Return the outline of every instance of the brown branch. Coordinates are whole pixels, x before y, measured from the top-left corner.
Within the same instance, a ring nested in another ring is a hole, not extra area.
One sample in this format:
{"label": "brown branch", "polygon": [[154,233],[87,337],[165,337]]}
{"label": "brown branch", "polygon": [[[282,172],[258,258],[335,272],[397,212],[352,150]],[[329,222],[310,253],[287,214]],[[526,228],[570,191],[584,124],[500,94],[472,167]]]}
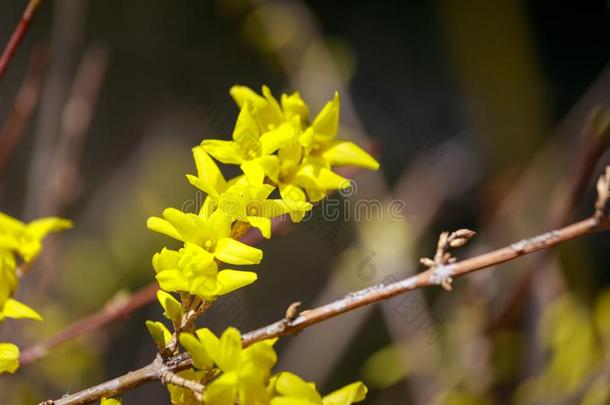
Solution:
{"label": "brown branch", "polygon": [[[355,309],[424,287],[444,284],[448,278],[455,278],[509,261],[528,254],[553,247],[570,240],[592,234],[597,231],[610,229],[610,221],[607,215],[608,200],[610,196],[610,166],[598,183],[599,196],[596,204],[597,210],[594,216],[582,221],[527,239],[521,240],[510,245],[466,260],[434,267],[403,280],[385,285],[381,284],[348,294],[341,299],[314,309],[303,311],[294,319],[284,318],[274,323],[243,335],[242,340],[243,347],[263,340],[297,333],[305,328]],[[61,399],[53,403],[65,405],[89,403],[102,397],[115,395],[150,381],[161,379],[158,357],[154,362],[143,368]],[[167,360],[164,364],[167,370],[174,372],[188,368],[192,365],[188,354],[182,353]]]}
{"label": "brown branch", "polygon": [[30,0],[28,3],[20,21],[17,26],[3,52],[0,58],[0,80],[1,80],[8,66],[8,65],[25,35],[28,29],[31,20],[42,0]]}

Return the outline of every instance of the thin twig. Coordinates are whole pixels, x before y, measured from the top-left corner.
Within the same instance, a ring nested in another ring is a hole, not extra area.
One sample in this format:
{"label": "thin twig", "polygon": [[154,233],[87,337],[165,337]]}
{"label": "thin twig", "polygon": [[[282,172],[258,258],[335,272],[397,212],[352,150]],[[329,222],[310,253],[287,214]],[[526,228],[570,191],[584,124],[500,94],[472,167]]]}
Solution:
{"label": "thin twig", "polygon": [[96,330],[118,319],[124,318],[146,305],[150,302],[150,296],[155,297],[158,288],[156,284],[151,284],[134,293],[128,297],[120,297],[111,301],[100,311],[69,326],[53,336],[23,351],[20,357],[20,367],[24,367],[36,361],[45,356],[48,352],[61,344],[78,337]]}
{"label": "thin twig", "polygon": [[59,135],[55,145],[56,150],[53,163],[49,171],[48,189],[45,193],[45,203],[41,213],[45,215],[60,215],[66,207],[78,197],[82,188],[80,165],[86,140],[94,115],[95,109],[104,80],[109,58],[107,49],[101,45],[95,45],[88,48],[79,63],[73,83],[71,84],[70,93],[63,108]]}
{"label": "thin twig", "polygon": [[42,80],[42,73],[46,58],[45,46],[36,46],[33,50],[30,59],[28,70],[25,78],[18,92],[8,118],[4,124],[0,134],[0,179],[20,139],[39,100],[40,91]]}
{"label": "thin twig", "polygon": [[162,372],[160,378],[161,383],[166,384],[170,384],[178,386],[189,389],[195,393],[199,395],[203,395],[205,388],[205,386],[195,381],[189,380],[182,377],[169,370],[165,370],[167,371]]}
{"label": "thin twig", "polygon": [[[503,263],[531,253],[556,246],[564,242],[591,234],[598,231],[610,229],[610,223],[606,210],[610,196],[610,166],[598,183],[599,196],[596,205],[597,209],[596,214],[587,219],[528,239],[524,239],[502,248],[468,259],[445,265],[431,267],[427,270],[403,280],[385,285],[381,284],[351,293],[340,299],[315,309],[303,311],[295,318],[291,320],[285,317],[274,323],[243,335],[242,342],[244,347],[263,340],[297,333],[305,328],[355,309],[424,287],[442,285],[448,277],[454,278]],[[154,362],[143,368],[72,395],[69,395],[53,403],[64,405],[89,403],[105,396],[115,395],[150,381],[160,379],[160,375],[150,371],[158,368],[159,357]],[[164,365],[166,369],[175,372],[191,367],[191,361],[188,354],[182,353],[167,360]],[[121,379],[130,376],[124,384]]]}
{"label": "thin twig", "polygon": [[20,21],[17,26],[4,50],[0,58],[0,80],[1,80],[6,70],[8,65],[25,35],[28,29],[31,20],[42,0],[30,0],[28,3]]}

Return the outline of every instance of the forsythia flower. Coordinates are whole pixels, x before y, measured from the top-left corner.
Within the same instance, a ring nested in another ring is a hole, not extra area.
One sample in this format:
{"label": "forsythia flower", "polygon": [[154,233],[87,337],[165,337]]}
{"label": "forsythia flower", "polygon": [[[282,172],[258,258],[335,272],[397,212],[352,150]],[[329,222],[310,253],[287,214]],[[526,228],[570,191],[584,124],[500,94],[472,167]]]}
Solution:
{"label": "forsythia flower", "polygon": [[367,392],[366,386],[361,382],[356,382],[348,385],[328,395],[321,397],[316,388],[315,384],[306,382],[298,376],[292,373],[286,372],[282,372],[272,378],[269,387],[272,396],[271,405],[347,405],[364,400]]}
{"label": "forsythia flower", "polygon": [[231,238],[231,223],[224,218],[222,212],[217,210],[207,218],[191,213],[185,213],[173,208],[168,208],[162,212],[163,218],[153,217],[149,218],[147,224],[149,229],[166,235],[178,240],[196,245],[210,253],[217,259],[223,262],[236,265],[257,264],[261,261],[263,254],[261,250],[252,247]]}
{"label": "forsythia flower", "polygon": [[[251,283],[257,279],[256,273],[252,272],[226,269],[218,271],[218,266],[214,260],[214,256],[196,244],[187,242],[179,251],[171,250],[166,248],[153,256],[153,266],[157,274],[156,278],[161,288],[166,291],[181,292],[187,292],[191,295],[195,295],[206,300],[214,300],[217,296],[226,294]],[[231,262],[239,261],[236,259]]]}
{"label": "forsythia flower", "polygon": [[[282,129],[285,134],[292,133],[292,138],[287,141],[282,136],[282,141],[278,143],[279,175],[277,181],[273,176],[269,176],[272,181],[278,184],[282,198],[288,201],[305,201],[307,192],[308,199],[314,202],[323,198],[329,190],[347,188],[350,182],[332,171],[333,166],[357,166],[377,171],[379,165],[371,156],[354,143],[336,139],[339,123],[340,100],[338,94],[329,102],[324,107],[309,126],[305,124],[310,110],[297,92],[291,95],[283,94],[281,107],[267,87],[263,86],[263,97],[244,86],[234,86],[231,90],[231,94],[240,108],[249,110],[254,119],[248,121],[252,127],[256,123],[256,132],[261,138],[270,133],[276,133]],[[213,156],[223,163],[234,163],[227,160],[213,148],[207,147],[205,140],[202,145]],[[292,214],[293,220],[300,219],[298,214]],[[247,171],[242,167],[247,176]]]}
{"label": "forsythia flower", "polygon": [[266,175],[275,182],[279,173],[279,160],[273,153],[292,140],[294,133],[294,128],[290,125],[280,125],[276,127],[271,124],[267,124],[267,128],[262,128],[263,124],[256,118],[257,110],[250,99],[243,103],[233,134],[233,141],[211,140],[204,140],[201,145],[204,149],[218,160],[227,164],[240,164],[241,168],[249,179],[254,181],[261,180]]}
{"label": "forsythia flower", "polygon": [[[190,370],[184,378],[200,381],[206,373],[201,371],[210,371],[215,365],[223,374],[207,385],[204,400],[204,404],[229,404],[236,403],[250,405],[348,405],[364,400],[368,389],[360,382],[350,384],[322,398],[313,383],[307,383],[295,374],[283,372],[271,378],[271,369],[278,359],[273,346],[275,339],[258,342],[244,349],[242,345],[240,332],[233,328],[227,328],[219,340],[207,327],[195,331],[196,336],[189,333],[181,333],[179,341],[192,357],[193,366],[200,371]],[[170,391],[173,399],[178,399],[178,395],[188,395],[187,392],[174,387]],[[178,404],[199,403],[195,402],[173,402]]]}
{"label": "forsythia flower", "polygon": [[42,247],[42,241],[47,234],[51,232],[56,232],[70,228],[73,224],[69,221],[64,219],[52,217],[35,220],[27,224],[0,212],[0,249],[8,249],[16,251],[22,257],[25,262],[30,262],[38,255]]}
{"label": "forsythia flower", "polygon": [[207,405],[219,405],[232,404],[236,401],[242,405],[256,405],[269,403],[269,394],[266,387],[270,377],[271,369],[277,361],[277,356],[273,348],[276,339],[259,342],[244,349],[241,342],[241,334],[234,328],[228,328],[219,339],[207,329],[200,329],[196,332],[197,336],[184,332],[180,336],[180,342],[193,357],[193,363],[197,368],[208,369],[214,364],[224,373],[222,375],[207,385],[203,402]]}
{"label": "forsythia flower", "polygon": [[202,206],[199,215],[205,217],[217,209],[222,213],[222,217],[229,223],[239,220],[259,229],[265,238],[269,238],[271,233],[271,219],[286,213],[306,212],[311,208],[311,204],[303,201],[295,202],[287,202],[280,199],[267,199],[275,188],[268,184],[263,184],[264,173],[248,176],[241,176],[227,182],[216,164],[201,147],[194,147],[193,152],[198,174],[197,176],[187,175],[189,182],[201,190],[207,193],[207,197]]}

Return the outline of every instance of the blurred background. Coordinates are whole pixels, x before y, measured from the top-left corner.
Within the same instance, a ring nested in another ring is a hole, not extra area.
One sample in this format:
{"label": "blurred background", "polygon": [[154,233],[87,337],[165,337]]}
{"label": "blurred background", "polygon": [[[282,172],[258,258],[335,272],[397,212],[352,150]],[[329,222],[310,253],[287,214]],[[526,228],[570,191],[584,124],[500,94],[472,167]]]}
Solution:
{"label": "blurred background", "polygon": [[[74,220],[75,229],[49,239],[42,256],[22,284],[17,297],[42,312],[44,323],[6,321],[0,328],[0,341],[16,341],[22,351],[98,310],[120,305],[155,279],[150,262],[153,253],[172,242],[145,229],[146,218],[170,206],[193,212],[202,201],[183,176],[194,171],[190,148],[205,138],[229,138],[238,111],[227,91],[234,84],[269,85],[275,95],[300,90],[315,115],[337,89],[342,97],[340,137],[353,139],[376,153],[382,166],[377,173],[356,172],[351,192],[334,196],[342,215],[332,221],[324,218],[322,205],[315,208],[312,218],[261,244],[266,254],[256,283],[222,299],[199,321],[217,332],[232,324],[244,332],[280,319],[289,303],[302,300],[304,309],[326,303],[356,289],[401,278],[422,270],[418,258],[433,255],[439,232],[467,227],[479,232],[476,238],[455,254],[462,259],[552,229],[562,223],[590,215],[595,195],[593,184],[610,159],[600,134],[610,103],[609,3],[601,0],[566,3],[547,1],[264,1],[259,0],[123,1],[45,0],[0,85],[0,210],[27,221],[45,215],[60,215]],[[360,378],[369,386],[368,404],[564,404],[610,404],[610,281],[607,234],[598,234],[459,279],[450,293],[436,288],[402,296],[307,329],[278,343],[280,360],[276,370],[291,370],[316,383],[324,393]],[[162,318],[156,301],[51,351],[46,357],[0,379],[0,403],[29,404],[71,393],[149,363],[156,353],[143,321]],[[0,3],[0,48],[7,42],[27,2],[14,0]],[[124,403],[167,404],[166,390],[159,384],[148,384],[123,395]],[[357,201],[378,201],[385,208],[400,205],[400,216],[354,217]]]}

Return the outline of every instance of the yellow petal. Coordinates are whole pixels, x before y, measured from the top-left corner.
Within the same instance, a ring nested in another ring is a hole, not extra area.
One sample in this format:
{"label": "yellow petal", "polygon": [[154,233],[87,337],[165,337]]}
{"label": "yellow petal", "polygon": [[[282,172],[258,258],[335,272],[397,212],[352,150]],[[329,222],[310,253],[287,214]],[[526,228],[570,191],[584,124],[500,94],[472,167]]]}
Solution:
{"label": "yellow petal", "polygon": [[204,220],[195,214],[183,212],[174,208],[168,208],[163,211],[162,215],[177,232],[180,237],[176,239],[187,242],[199,242],[201,234],[201,230],[204,225]]}
{"label": "yellow petal", "polygon": [[[225,179],[217,165],[205,151],[201,146],[193,148],[193,154],[197,170],[197,177],[191,176],[187,176],[193,185],[199,188],[206,193],[215,197],[226,190],[227,184]],[[194,184],[191,178],[197,179],[197,184]]]}
{"label": "yellow petal", "polygon": [[280,170],[284,173],[289,172],[295,168],[301,161],[303,153],[303,148],[298,140],[293,140],[279,150],[278,155],[280,162]]}
{"label": "yellow petal", "polygon": [[19,247],[19,243],[17,239],[12,235],[7,234],[3,235],[0,234],[0,249],[7,250],[17,250]]}
{"label": "yellow petal", "polygon": [[232,371],[236,369],[239,363],[239,357],[242,350],[241,334],[238,330],[232,327],[228,327],[223,333],[220,339],[220,342],[217,353],[213,354],[216,363],[220,369],[226,372]]}
{"label": "yellow petal", "polygon": [[157,273],[155,277],[160,286],[163,290],[170,291],[178,292],[185,291],[189,291],[189,284],[180,271],[173,269],[168,270],[164,270]]}
{"label": "yellow petal", "polygon": [[262,260],[263,254],[262,250],[255,248],[233,239],[228,237],[218,240],[216,248],[214,253],[215,257],[225,263],[236,265],[258,264]]}
{"label": "yellow petal", "polygon": [[181,304],[170,294],[160,289],[157,293],[157,298],[160,304],[164,310],[164,316],[168,319],[172,320],[174,323],[178,323],[181,321],[183,314],[183,309]]}
{"label": "yellow petal", "polygon": [[39,313],[28,306],[14,299],[8,298],[5,303],[2,312],[3,315],[9,318],[20,319],[32,319],[40,321],[43,320]]}
{"label": "yellow petal", "polygon": [[220,271],[217,276],[218,288],[218,295],[222,295],[226,294],[250,284],[257,280],[257,276],[254,272],[225,269]]}
{"label": "yellow petal", "polygon": [[[268,86],[264,85],[262,87],[262,93],[265,98],[267,102],[267,107],[266,111],[262,111],[263,115],[264,123],[272,125],[282,121],[283,117],[280,105],[277,100],[272,94]],[[269,129],[267,126],[265,129]]]}
{"label": "yellow petal", "polygon": [[200,144],[203,149],[217,160],[223,163],[228,164],[238,164],[242,163],[243,159],[238,152],[237,146],[234,142],[221,140],[205,140]]}
{"label": "yellow petal", "polygon": [[226,405],[235,403],[238,387],[238,376],[237,372],[231,372],[229,373],[225,373],[208,385],[204,395],[204,403],[207,405]]}
{"label": "yellow petal", "polygon": [[322,153],[322,157],[332,165],[339,166],[351,165],[366,168],[372,170],[377,170],[379,167],[379,163],[371,156],[354,143],[346,141],[335,141],[325,147]]}
{"label": "yellow petal", "polygon": [[273,153],[293,140],[295,135],[293,128],[289,125],[283,125],[278,128],[267,132],[261,135],[260,139],[261,145],[261,151],[263,155],[268,155]]}
{"label": "yellow petal", "polygon": [[349,180],[335,173],[329,169],[320,165],[311,163],[305,163],[299,169],[295,177],[296,183],[302,187],[320,190],[326,190],[343,189],[350,186]]}
{"label": "yellow petal", "polygon": [[288,212],[292,221],[296,223],[301,221],[304,217],[305,213],[309,211],[312,207],[311,204],[306,202],[306,196],[304,191],[300,187],[290,184],[280,184],[280,194],[283,200],[289,209]]}
{"label": "yellow petal", "polygon": [[366,386],[361,382],[355,382],[344,387],[324,397],[322,401],[324,405],[347,405],[364,400],[368,391]]}
{"label": "yellow petal", "polygon": [[323,141],[330,141],[335,137],[338,129],[340,104],[339,94],[335,93],[333,100],[327,103],[323,108],[315,119],[311,126],[313,129],[316,140]]}
{"label": "yellow petal", "polygon": [[23,233],[26,229],[26,225],[21,221],[6,214],[0,211],[0,229],[4,232],[9,233],[15,235]]}
{"label": "yellow petal", "polygon": [[161,252],[157,253],[153,256],[152,263],[155,272],[159,272],[163,270],[174,269],[178,269],[178,264],[180,260],[180,256],[179,252],[165,248],[163,248]]}
{"label": "yellow petal", "polygon": [[278,393],[282,394],[284,396],[306,399],[315,403],[320,403],[321,398],[317,391],[310,385],[298,376],[289,372],[283,372],[278,375],[275,387]]}
{"label": "yellow petal", "polygon": [[201,328],[196,330],[196,334],[199,339],[202,343],[207,349],[209,354],[217,353],[219,349],[220,342],[219,338],[215,336],[213,332],[212,332],[207,328]]}
{"label": "yellow petal", "polygon": [[241,168],[251,184],[262,184],[265,175],[269,177],[274,182],[278,182],[279,170],[279,161],[277,156],[262,156],[262,157],[251,160],[241,165]]}
{"label": "yellow petal", "polygon": [[259,138],[260,132],[256,121],[253,115],[253,105],[249,102],[245,102],[241,109],[233,132],[233,139],[243,151],[253,150],[260,148],[260,142]]}
{"label": "yellow petal", "polygon": [[283,94],[281,98],[281,102],[282,108],[287,119],[291,119],[293,116],[298,115],[304,123],[307,118],[309,114],[309,108],[302,98],[299,92],[296,92],[290,95]]}
{"label": "yellow petal", "polygon": [[255,343],[243,350],[243,356],[247,362],[251,362],[261,374],[260,376],[265,380],[269,378],[268,374],[273,367],[277,362],[278,357],[273,347],[275,340],[267,340]]}
{"label": "yellow petal", "polygon": [[19,349],[16,345],[9,343],[0,343],[0,373],[6,372],[10,373],[14,373],[18,369],[19,365]]}
{"label": "yellow petal", "polygon": [[212,360],[204,344],[200,341],[193,335],[189,333],[181,333],[179,337],[179,342],[187,351],[191,356],[193,361],[193,365],[197,368],[201,370],[208,369],[212,367]]}
{"label": "yellow petal", "polygon": [[248,216],[247,219],[248,223],[254,227],[260,230],[261,233],[264,238],[269,239],[271,236],[271,219],[264,217],[252,216]]}
{"label": "yellow petal", "polygon": [[264,107],[268,101],[263,97],[250,88],[246,86],[240,85],[233,85],[230,90],[230,95],[232,96],[239,108],[242,108],[246,101],[250,101],[258,108]]}
{"label": "yellow petal", "polygon": [[147,227],[151,230],[165,235],[178,240],[184,240],[180,234],[175,227],[166,220],[158,217],[150,217],[147,221]]}
{"label": "yellow petal", "polygon": [[72,222],[68,220],[60,218],[54,217],[48,217],[35,220],[31,222],[27,225],[27,233],[33,236],[38,239],[44,238],[48,233],[61,231],[72,227]]}
{"label": "yellow petal", "polygon": [[258,159],[254,159],[241,164],[240,168],[250,183],[259,184],[263,182],[265,177],[265,172],[262,166],[259,164]]}

